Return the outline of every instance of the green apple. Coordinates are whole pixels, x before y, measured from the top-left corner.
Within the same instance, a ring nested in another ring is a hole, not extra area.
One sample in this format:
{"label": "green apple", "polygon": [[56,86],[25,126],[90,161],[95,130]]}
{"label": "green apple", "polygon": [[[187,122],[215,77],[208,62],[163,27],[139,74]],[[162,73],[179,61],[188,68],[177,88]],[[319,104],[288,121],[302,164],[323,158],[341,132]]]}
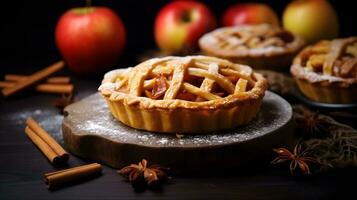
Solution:
{"label": "green apple", "polygon": [[299,35],[305,39],[307,43],[313,43],[320,40],[325,39],[332,39],[338,36],[339,28],[338,18],[334,9],[328,1],[324,0],[295,0],[288,4],[283,13],[283,24],[284,28],[290,31]]}

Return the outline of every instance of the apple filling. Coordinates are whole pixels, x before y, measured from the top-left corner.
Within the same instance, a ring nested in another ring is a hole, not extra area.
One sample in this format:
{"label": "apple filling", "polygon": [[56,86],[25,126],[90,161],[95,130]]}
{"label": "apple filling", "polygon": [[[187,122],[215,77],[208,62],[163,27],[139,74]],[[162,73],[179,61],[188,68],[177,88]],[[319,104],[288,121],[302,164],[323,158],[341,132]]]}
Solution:
{"label": "apple filling", "polygon": [[226,97],[233,94],[243,93],[252,89],[256,81],[253,75],[250,67],[242,65],[238,65],[228,62],[217,62],[222,60],[215,62],[210,61],[198,56],[199,57],[180,59],[174,58],[158,62],[152,65],[142,66],[133,68],[128,74],[124,73],[115,79],[116,91],[157,100],[163,100],[176,99],[199,102],[204,101],[214,100]]}
{"label": "apple filling", "polygon": [[330,41],[322,41],[313,46],[306,49],[301,53],[301,63],[303,67],[304,65],[306,70],[311,71],[324,75],[341,77],[346,78],[357,78],[357,38],[348,38],[346,39],[338,39]]}

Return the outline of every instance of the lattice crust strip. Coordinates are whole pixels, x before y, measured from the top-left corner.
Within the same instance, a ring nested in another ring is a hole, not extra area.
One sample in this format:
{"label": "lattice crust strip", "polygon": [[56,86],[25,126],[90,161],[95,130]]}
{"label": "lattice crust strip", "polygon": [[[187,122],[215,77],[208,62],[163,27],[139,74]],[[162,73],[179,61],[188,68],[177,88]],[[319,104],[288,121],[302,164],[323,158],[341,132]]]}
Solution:
{"label": "lattice crust strip", "polygon": [[[148,91],[156,89],[163,93],[161,98],[165,100],[172,99],[177,99],[178,95],[183,91],[195,96],[194,101],[203,101],[219,99],[227,95],[242,93],[247,91],[254,86],[255,80],[252,75],[253,74],[252,69],[246,66],[234,64],[220,60],[194,59],[193,58],[187,59],[172,58],[168,60],[160,61],[153,63],[144,63],[132,69],[130,72],[117,77],[114,81],[117,91],[124,92],[137,96],[147,96]],[[190,79],[198,80],[202,80],[201,84],[190,82]],[[223,91],[219,94],[213,90],[218,87]],[[158,83],[162,85],[154,85]],[[161,77],[160,81],[157,80]]]}
{"label": "lattice crust strip", "polygon": [[290,33],[277,27],[270,26],[266,25],[260,25],[262,26],[257,26],[253,28],[251,27],[242,27],[238,30],[239,29],[227,29],[223,32],[217,32],[212,35],[216,38],[217,44],[220,48],[225,49],[234,50],[238,48],[243,49],[258,48],[279,47],[283,47],[289,42],[293,41],[294,36]]}
{"label": "lattice crust strip", "polygon": [[307,51],[302,52],[302,60],[305,64],[307,70],[311,71],[320,72],[324,75],[357,78],[357,40],[356,36],[351,38],[341,39],[337,39],[330,41],[322,41],[306,50]]}

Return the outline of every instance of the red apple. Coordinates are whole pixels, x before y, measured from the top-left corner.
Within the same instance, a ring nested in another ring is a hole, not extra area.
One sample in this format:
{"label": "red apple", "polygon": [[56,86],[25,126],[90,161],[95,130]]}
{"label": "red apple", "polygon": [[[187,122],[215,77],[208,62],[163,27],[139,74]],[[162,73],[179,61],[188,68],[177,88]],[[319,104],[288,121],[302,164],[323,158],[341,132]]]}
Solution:
{"label": "red apple", "polygon": [[223,17],[222,22],[224,26],[232,26],[242,24],[256,24],[267,23],[275,25],[279,25],[279,20],[276,14],[268,5],[261,3],[238,3],[228,8],[224,13]]}
{"label": "red apple", "polygon": [[212,30],[216,27],[216,21],[214,16],[210,10],[203,4],[198,2],[192,1],[175,1],[168,4],[160,10],[156,18],[154,30],[155,38],[157,44],[161,50],[170,53],[178,54],[183,53],[190,53],[198,47],[198,39],[205,33]]}
{"label": "red apple", "polygon": [[338,36],[339,29],[339,25],[337,16],[335,11],[328,1],[324,0],[295,0],[288,4],[284,11],[283,16],[283,22],[284,28],[303,37],[308,43],[313,43],[322,39],[332,39]]}
{"label": "red apple", "polygon": [[121,20],[111,9],[104,7],[83,7],[81,8],[75,8],[68,11],[62,15],[57,24],[55,34],[56,42],[57,46],[68,65],[71,71],[79,75],[92,75],[106,70],[114,65],[121,54],[125,44],[126,36],[125,29]]}

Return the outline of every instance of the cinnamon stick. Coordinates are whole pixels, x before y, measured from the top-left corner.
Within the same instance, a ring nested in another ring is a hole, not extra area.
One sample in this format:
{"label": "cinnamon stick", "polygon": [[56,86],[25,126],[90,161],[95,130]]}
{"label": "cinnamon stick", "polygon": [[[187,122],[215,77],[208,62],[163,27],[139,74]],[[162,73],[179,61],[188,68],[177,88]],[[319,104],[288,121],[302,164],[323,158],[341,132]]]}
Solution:
{"label": "cinnamon stick", "polygon": [[26,79],[22,81],[16,83],[15,86],[2,89],[2,92],[5,97],[12,95],[26,88],[43,79],[56,72],[64,67],[64,61],[58,61],[50,66],[31,75]]}
{"label": "cinnamon stick", "polygon": [[68,169],[63,170],[49,173],[46,173],[44,176],[46,186],[50,189],[56,188],[62,186],[63,186],[67,183],[71,183],[75,182],[101,174],[102,168],[100,164],[96,163],[92,163],[92,164],[85,165]]}
{"label": "cinnamon stick", "polygon": [[[28,118],[26,122],[27,126],[25,129],[25,131],[30,138],[40,149],[46,156],[50,161],[51,163],[58,164],[62,163],[67,162],[69,158],[69,154],[47,133],[32,117]],[[54,152],[56,156],[52,156]],[[42,142],[37,141],[42,139]],[[47,146],[43,144],[44,143],[48,144],[47,145]],[[38,137],[36,137],[32,135],[36,135]]]}
{"label": "cinnamon stick", "polygon": [[2,88],[13,87],[15,84],[16,83],[5,81],[0,81],[0,88]]}
{"label": "cinnamon stick", "polygon": [[68,94],[73,92],[74,86],[71,84],[59,84],[61,85],[55,84],[40,84],[35,87],[37,91],[41,92],[54,93],[64,93]]}
{"label": "cinnamon stick", "polygon": [[53,151],[49,145],[45,142],[32,130],[28,127],[26,127],[25,130],[26,135],[32,140],[32,141],[41,151],[48,159],[51,163],[58,164],[62,163],[61,162],[61,157]]}
{"label": "cinnamon stick", "polygon": [[[47,78],[46,82],[48,83],[59,84],[67,84],[71,82],[70,77],[66,76],[60,76],[56,77],[51,77]],[[10,74],[6,74],[5,77],[5,81],[12,81],[14,82],[23,81],[29,77],[25,75]]]}
{"label": "cinnamon stick", "polygon": [[28,77],[24,75],[10,74],[6,74],[4,78],[5,81],[9,81],[16,82],[25,80],[27,77],[28,79]]}
{"label": "cinnamon stick", "polygon": [[47,79],[47,83],[60,84],[66,84],[70,83],[71,80],[70,77],[64,76],[60,76],[62,77],[51,77]]}
{"label": "cinnamon stick", "polygon": [[[53,93],[68,94],[72,93],[74,89],[74,86],[71,84],[57,84],[47,83],[45,84],[40,84],[35,87],[35,90],[39,92],[49,93]],[[12,82],[4,81],[0,81],[0,88],[3,88],[14,87],[16,83]]]}

